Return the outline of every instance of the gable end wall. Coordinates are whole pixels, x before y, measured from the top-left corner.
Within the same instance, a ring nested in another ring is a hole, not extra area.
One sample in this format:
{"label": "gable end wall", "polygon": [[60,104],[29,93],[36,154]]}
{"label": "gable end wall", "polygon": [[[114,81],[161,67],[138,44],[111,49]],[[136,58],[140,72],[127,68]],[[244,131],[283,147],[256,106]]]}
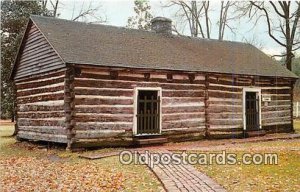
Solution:
{"label": "gable end wall", "polygon": [[60,69],[65,68],[65,64],[56,52],[52,47],[38,28],[33,22],[29,22],[27,30],[23,40],[17,60],[14,73],[14,79],[22,79],[31,76],[57,70]]}

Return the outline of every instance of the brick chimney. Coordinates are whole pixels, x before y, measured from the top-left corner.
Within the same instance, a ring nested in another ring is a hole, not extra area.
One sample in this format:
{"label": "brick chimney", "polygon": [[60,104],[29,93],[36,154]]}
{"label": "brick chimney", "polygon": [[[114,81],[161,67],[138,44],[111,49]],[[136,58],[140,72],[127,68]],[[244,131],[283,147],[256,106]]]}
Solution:
{"label": "brick chimney", "polygon": [[172,34],[172,20],[169,19],[164,17],[156,17],[151,20],[151,30],[157,32],[155,33],[168,34]]}

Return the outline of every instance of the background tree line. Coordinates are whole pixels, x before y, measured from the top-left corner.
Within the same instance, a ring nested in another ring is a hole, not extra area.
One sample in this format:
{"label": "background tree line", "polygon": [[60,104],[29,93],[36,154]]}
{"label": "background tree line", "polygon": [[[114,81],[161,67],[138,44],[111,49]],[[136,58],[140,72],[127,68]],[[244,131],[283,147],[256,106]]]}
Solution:
{"label": "background tree line", "polygon": [[[163,9],[171,8],[175,10],[174,19],[173,32],[178,35],[183,35],[184,31],[193,37],[224,40],[226,39],[226,34],[234,34],[239,31],[233,24],[243,18],[255,24],[259,22],[264,22],[267,33],[270,39],[276,43],[285,50],[282,54],[273,56],[281,59],[281,63],[286,66],[289,70],[293,70],[297,75],[300,75],[300,57],[295,54],[297,50],[300,50],[300,1],[263,1],[236,2],[228,1],[220,1],[217,7],[213,7],[209,1],[172,1],[172,0],[162,5]],[[13,115],[14,97],[13,92],[13,86],[9,79],[12,64],[14,61],[22,35],[30,14],[40,15],[52,17],[59,17],[62,10],[63,12],[62,0],[49,0],[23,1],[7,0],[1,2],[1,96],[1,118],[11,118]],[[68,19],[75,21],[81,21],[97,23],[102,23],[106,21],[106,17],[100,14],[101,3],[95,4],[91,1],[81,1],[81,3],[74,2],[72,17]],[[153,16],[149,1],[145,0],[134,0],[134,15],[128,18],[127,27],[146,30],[150,30],[150,22]],[[249,39],[245,38],[244,41],[260,48],[260,44],[254,39]],[[218,18],[213,20],[217,23],[213,23],[212,15],[218,15]]]}

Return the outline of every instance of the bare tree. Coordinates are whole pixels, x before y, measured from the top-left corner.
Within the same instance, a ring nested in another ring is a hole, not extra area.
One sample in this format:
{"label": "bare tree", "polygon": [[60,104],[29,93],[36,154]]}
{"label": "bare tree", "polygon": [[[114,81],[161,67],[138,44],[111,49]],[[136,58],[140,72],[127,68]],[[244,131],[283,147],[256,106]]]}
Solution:
{"label": "bare tree", "polygon": [[288,69],[292,71],[292,60],[294,56],[294,52],[300,48],[300,39],[298,34],[300,30],[299,26],[300,10],[300,2],[294,1],[296,2],[288,1],[282,1],[274,2],[276,1],[262,2],[258,2],[250,1],[244,10],[244,14],[248,14],[250,19],[255,19],[255,23],[257,23],[259,19],[264,18],[267,24],[266,26],[267,28],[268,34],[276,43],[285,48],[285,53],[280,55],[274,55],[280,57],[285,57],[285,64]]}
{"label": "bare tree", "polygon": [[75,2],[74,4],[72,18],[70,18],[74,21],[78,21],[80,19],[87,19],[87,17],[89,17],[95,20],[95,22],[103,23],[107,21],[106,16],[104,17],[103,15],[101,16],[96,13],[100,10],[100,8],[103,6],[100,4],[94,5],[92,1],[89,2],[88,6],[85,6],[85,1],[83,1],[79,12],[75,13]]}
{"label": "bare tree", "polygon": [[[106,17],[101,16],[97,14],[102,6],[100,4],[94,5],[93,1],[82,1],[79,11],[76,10],[78,3],[79,2],[74,2],[74,5],[72,11],[73,11],[72,14],[71,20],[75,21],[79,21],[81,19],[87,19],[88,17],[94,19],[92,20],[96,20],[93,22],[99,22],[101,23],[106,22]],[[50,15],[53,17],[59,17],[60,15],[59,10],[62,9],[62,11],[65,7],[64,6],[60,0],[41,0],[43,9],[48,10],[50,11]],[[88,2],[88,6],[86,6],[86,3]]]}
{"label": "bare tree", "polygon": [[49,11],[51,16],[53,17],[57,17],[58,16],[57,13],[58,8],[59,0],[41,0],[41,2],[43,10],[47,10]]}
{"label": "bare tree", "polygon": [[[188,23],[190,31],[192,37],[196,37],[201,36],[202,38],[206,38],[206,36],[210,36],[209,32],[209,23],[208,23],[204,26],[208,26],[207,33],[209,34],[207,34],[203,31],[203,27],[201,22],[200,21],[204,14],[204,4],[206,4],[206,2],[201,2],[199,3],[195,1],[173,1],[169,4],[164,7],[178,6],[179,10],[175,13],[175,16],[179,18],[179,20],[183,21]],[[208,1],[208,5],[205,6],[208,14],[209,2]],[[208,19],[205,21],[209,21]]]}
{"label": "bare tree", "polygon": [[[194,1],[173,1],[168,5],[164,7],[178,6],[179,10],[174,14],[179,20],[184,21],[188,24],[190,30],[191,36],[196,37],[208,38],[209,40],[211,37],[211,32],[213,27],[211,22],[210,15],[214,10],[212,9],[209,1],[198,1],[192,0]],[[235,19],[235,16],[229,17],[228,13],[232,7],[237,3],[235,2],[225,1],[221,1],[220,8],[219,19],[217,23],[218,27],[218,39],[223,40],[226,28],[229,28],[234,33],[234,28],[229,26],[229,21]]]}
{"label": "bare tree", "polygon": [[234,28],[229,25],[229,22],[237,18],[237,16],[233,16],[229,17],[228,14],[230,8],[235,7],[236,3],[237,2],[231,1],[226,1],[228,2],[222,1],[221,2],[220,12],[219,25],[219,40],[223,40],[225,31],[226,28],[230,29],[233,34],[234,32]]}
{"label": "bare tree", "polygon": [[242,38],[242,42],[245,42],[246,43],[254,46],[261,50],[265,47],[263,46],[262,42],[259,41],[256,35],[251,36],[253,37],[246,37],[248,38],[244,37]]}

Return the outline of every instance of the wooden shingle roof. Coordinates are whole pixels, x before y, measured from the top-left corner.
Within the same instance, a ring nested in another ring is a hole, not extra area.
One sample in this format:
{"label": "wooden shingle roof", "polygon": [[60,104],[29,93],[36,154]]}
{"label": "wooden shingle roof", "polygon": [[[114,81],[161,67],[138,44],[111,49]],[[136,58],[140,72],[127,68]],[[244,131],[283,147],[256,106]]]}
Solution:
{"label": "wooden shingle roof", "polygon": [[297,76],[285,68],[274,61],[254,46],[244,43],[185,37],[172,35],[166,36],[152,32],[95,24],[88,24],[84,23],[38,16],[31,16],[31,20],[41,31],[49,42],[64,61],[66,63],[95,65],[100,66],[151,69],[159,69],[188,71],[211,72],[248,75],[271,76],[297,78]]}

